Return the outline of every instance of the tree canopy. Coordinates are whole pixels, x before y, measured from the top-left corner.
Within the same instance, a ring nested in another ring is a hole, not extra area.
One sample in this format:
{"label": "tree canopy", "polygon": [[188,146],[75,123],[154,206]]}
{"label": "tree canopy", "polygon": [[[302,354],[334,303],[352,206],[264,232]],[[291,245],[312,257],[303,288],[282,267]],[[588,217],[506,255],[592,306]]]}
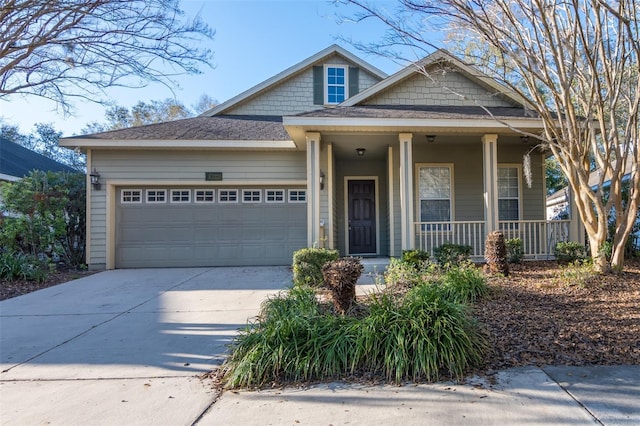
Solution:
{"label": "tree canopy", "polygon": [[[473,43],[457,53],[463,55],[468,62],[484,70],[526,101],[528,107],[540,116],[544,129],[538,134],[528,134],[555,157],[573,192],[575,205],[587,232],[592,257],[598,271],[622,270],[625,244],[633,227],[640,201],[640,87],[639,78],[640,38],[640,4],[635,0],[576,0],[568,2],[541,0],[397,0],[397,7],[392,10],[381,8],[374,2],[363,0],[341,0],[360,8],[356,19],[378,19],[385,23],[389,31],[379,43],[361,47],[397,57],[397,46],[427,52],[437,47],[432,38],[433,30],[445,28],[450,32],[464,33]],[[623,181],[627,178],[631,181],[628,202],[623,203],[622,192]],[[599,174],[599,182],[592,188],[589,178],[594,162]],[[603,248],[609,237],[612,247],[610,257],[605,256]],[[610,217],[615,217],[615,225],[611,234],[607,224]]]}
{"label": "tree canopy", "polygon": [[73,0],[4,0],[0,9],[0,100],[14,94],[33,95],[53,100],[66,111],[70,111],[72,99],[78,97],[94,101],[102,101],[105,88],[116,86],[141,87],[151,82],[159,82],[170,88],[176,87],[174,77],[179,74],[198,73],[200,68],[209,64],[213,54],[206,44],[215,34],[198,16],[187,20],[177,0]]}

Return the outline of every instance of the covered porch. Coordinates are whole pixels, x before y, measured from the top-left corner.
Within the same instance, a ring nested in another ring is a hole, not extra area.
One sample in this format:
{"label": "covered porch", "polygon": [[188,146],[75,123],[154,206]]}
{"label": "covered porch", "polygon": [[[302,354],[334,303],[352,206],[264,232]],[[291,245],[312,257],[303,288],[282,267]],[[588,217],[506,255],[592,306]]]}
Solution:
{"label": "covered porch", "polygon": [[[535,142],[530,142],[511,130],[496,132],[461,131],[449,128],[417,131],[413,129],[397,129],[393,131],[361,132],[332,129],[304,132],[307,155],[308,209],[308,245],[336,249],[343,255],[399,257],[403,250],[418,249],[430,252],[445,243],[471,245],[473,260],[483,260],[486,235],[495,230],[501,230],[507,239],[518,238],[522,240],[525,259],[550,259],[557,241],[580,241],[578,218],[554,221],[545,219],[544,154],[535,149]],[[525,152],[531,152],[531,187],[525,182],[522,159]]]}

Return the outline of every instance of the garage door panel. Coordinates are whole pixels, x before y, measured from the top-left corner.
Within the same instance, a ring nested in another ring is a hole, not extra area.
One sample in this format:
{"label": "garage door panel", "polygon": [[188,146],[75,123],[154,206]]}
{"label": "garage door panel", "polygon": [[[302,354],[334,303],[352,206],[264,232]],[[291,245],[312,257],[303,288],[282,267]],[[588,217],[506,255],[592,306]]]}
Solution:
{"label": "garage door panel", "polygon": [[[116,216],[116,267],[175,267],[208,266],[275,265],[290,265],[293,251],[306,246],[306,203],[228,203],[184,203],[148,204],[143,201],[138,204],[118,204]],[[118,202],[121,195],[118,190]]]}

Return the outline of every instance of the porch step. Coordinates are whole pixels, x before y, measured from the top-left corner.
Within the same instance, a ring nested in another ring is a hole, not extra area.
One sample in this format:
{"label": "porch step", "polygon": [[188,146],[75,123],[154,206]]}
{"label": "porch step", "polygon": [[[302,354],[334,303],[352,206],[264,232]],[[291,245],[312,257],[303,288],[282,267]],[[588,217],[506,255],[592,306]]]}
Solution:
{"label": "porch step", "polygon": [[356,284],[376,284],[376,276],[380,276],[379,280],[381,280],[384,273],[386,269],[390,262],[390,259],[387,257],[376,257],[372,258],[363,258],[360,263],[365,267],[362,274]]}

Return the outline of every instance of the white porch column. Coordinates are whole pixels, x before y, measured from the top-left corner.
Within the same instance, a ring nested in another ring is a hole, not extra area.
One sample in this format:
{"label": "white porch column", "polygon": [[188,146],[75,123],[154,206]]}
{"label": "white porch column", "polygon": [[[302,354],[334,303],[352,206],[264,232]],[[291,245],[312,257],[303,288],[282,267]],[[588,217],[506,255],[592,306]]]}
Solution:
{"label": "white porch column", "polygon": [[413,221],[414,214],[413,191],[413,172],[412,149],[412,133],[399,133],[400,153],[400,196],[401,218],[401,246],[402,250],[413,249],[415,244],[415,237]]}
{"label": "white porch column", "polygon": [[497,169],[497,134],[486,134],[482,136],[483,152],[483,172],[484,194],[484,214],[486,226],[485,232],[487,234],[498,229],[499,225],[498,206]]}
{"label": "white porch column", "polygon": [[307,152],[307,245],[309,247],[316,245],[320,247],[320,187],[319,176],[320,178],[320,133],[316,132],[306,132]]}

